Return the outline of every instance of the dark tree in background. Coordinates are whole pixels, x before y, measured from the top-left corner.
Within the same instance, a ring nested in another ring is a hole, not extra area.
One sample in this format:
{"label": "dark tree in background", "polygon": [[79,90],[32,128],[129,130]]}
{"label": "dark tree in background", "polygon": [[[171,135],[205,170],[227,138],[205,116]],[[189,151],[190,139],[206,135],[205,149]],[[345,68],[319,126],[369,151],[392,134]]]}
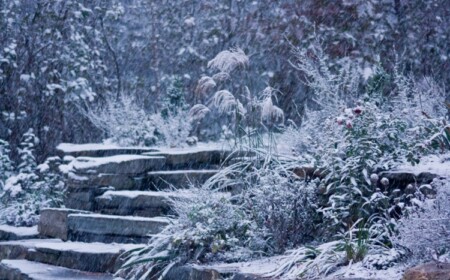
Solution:
{"label": "dark tree in background", "polygon": [[304,101],[308,98],[308,88],[302,84],[304,77],[289,64],[293,46],[305,49],[320,41],[332,67],[338,67],[348,59],[358,62],[361,72],[379,65],[391,70],[396,63],[403,72],[418,76],[431,76],[443,83],[450,82],[449,47],[450,7],[447,0],[310,0],[254,1],[232,0],[175,1],[119,0],[112,1],[30,0],[17,1],[0,0],[0,138],[10,142],[14,151],[24,133],[31,127],[40,141],[37,148],[40,161],[51,153],[57,143],[99,141],[102,136],[77,109],[88,104],[102,104],[105,100],[126,95],[131,96],[149,112],[155,112],[163,100],[172,76],[180,77],[188,102],[192,102],[197,81],[204,74],[208,74],[207,62],[220,51],[239,46],[250,56],[250,65],[246,72],[234,72],[232,91],[238,96],[244,93],[244,84],[253,92],[258,93],[269,84],[281,92],[279,102],[287,117],[298,123],[301,119]]}

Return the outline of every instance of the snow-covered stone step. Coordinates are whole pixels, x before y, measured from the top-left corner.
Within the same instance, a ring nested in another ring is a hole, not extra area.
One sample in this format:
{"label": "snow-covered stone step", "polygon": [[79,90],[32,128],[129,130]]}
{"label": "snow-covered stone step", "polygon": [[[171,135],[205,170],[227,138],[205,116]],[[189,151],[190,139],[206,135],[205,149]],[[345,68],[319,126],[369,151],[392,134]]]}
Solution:
{"label": "snow-covered stone step", "polygon": [[78,157],[68,163],[59,167],[60,171],[67,174],[73,173],[82,178],[84,174],[97,174],[102,173],[125,174],[136,174],[136,175],[153,170],[160,170],[164,165],[166,161],[165,157],[161,156],[137,155],[114,155],[116,156],[100,157],[99,158],[93,157]]}
{"label": "snow-covered stone step", "polygon": [[122,260],[118,257],[126,251],[145,246],[142,244],[117,244],[95,243],[73,242],[66,242],[56,239],[31,239],[27,240],[0,242],[0,259],[24,259],[74,269],[93,272],[114,272],[120,267]]}
{"label": "snow-covered stone step", "polygon": [[128,216],[121,216],[98,214],[69,214],[67,219],[68,233],[68,239],[74,241],[97,242],[102,242],[109,243],[113,242],[128,243],[146,243],[151,235],[159,233],[170,221],[169,219],[162,217],[152,217],[152,218]]}
{"label": "snow-covered stone step", "polygon": [[188,187],[192,184],[201,184],[219,171],[212,169],[205,169],[203,170],[174,170],[152,171],[136,176],[136,174],[112,174],[104,173],[80,176],[69,176],[66,184],[68,188],[67,198],[65,202],[66,206],[72,208],[79,208],[68,204],[85,204],[83,209],[88,210],[92,209],[92,205],[88,204],[93,202],[93,198],[100,195],[105,191],[109,189],[120,190],[148,190],[163,189],[172,186],[175,188],[184,188]]}
{"label": "snow-covered stone step", "polygon": [[106,191],[114,188],[108,187],[104,187],[98,186],[100,187],[80,188],[74,188],[68,187],[64,201],[65,206],[72,209],[76,209],[88,211],[95,211],[96,207],[95,198],[101,195]]}
{"label": "snow-covered stone step", "polygon": [[79,156],[90,157],[100,157],[120,155],[128,154],[132,155],[145,153],[148,152],[158,151],[157,149],[142,147],[122,147],[112,144],[107,145],[105,144],[78,144],[62,143],[57,146],[57,152],[61,157],[66,156],[81,157]]}
{"label": "snow-covered stone step", "polygon": [[124,190],[139,189],[143,187],[142,180],[145,176],[145,174],[124,174],[104,173],[78,176],[72,173],[68,177],[66,180],[66,184],[69,189],[88,189],[102,187],[113,187],[118,190]]}
{"label": "snow-covered stone step", "polygon": [[28,253],[29,249],[34,249],[36,244],[45,241],[47,243],[52,243],[63,244],[62,240],[58,239],[26,239],[24,240],[10,241],[6,241],[0,242],[0,260],[7,259],[25,259]]}
{"label": "snow-covered stone step", "polygon": [[112,280],[114,279],[113,275],[87,272],[39,263],[26,260],[4,260],[0,262],[0,279],[17,280],[76,280],[80,279],[89,280]]}
{"label": "snow-covered stone step", "polygon": [[16,240],[29,239],[38,238],[39,234],[36,226],[30,227],[17,227],[6,225],[0,225],[0,241],[11,240]]}
{"label": "snow-covered stone step", "polygon": [[172,192],[156,191],[106,191],[103,195],[96,198],[97,207],[98,211],[105,214],[120,215],[126,215],[148,217],[155,217],[169,214],[171,209],[170,201],[175,198],[190,195],[190,193],[185,191]]}
{"label": "snow-covered stone step", "polygon": [[218,170],[210,169],[204,169],[202,170],[178,170],[158,171],[154,171],[148,172],[143,180],[143,186],[146,186],[146,188],[153,189],[157,190],[170,188],[181,189],[187,188],[193,185],[197,185],[202,184],[215,174],[217,174]]}
{"label": "snow-covered stone step", "polygon": [[96,177],[90,178],[85,180],[69,179],[67,185],[68,189],[64,203],[67,208],[78,209],[88,211],[97,211],[100,209],[97,205],[95,198],[100,196],[105,192],[109,190],[151,190],[180,189],[187,188],[192,185],[199,185],[203,183],[219,171],[207,169],[205,170],[196,170],[152,171],[139,177],[134,177],[124,174],[118,174],[114,175],[108,174],[100,174]]}
{"label": "snow-covered stone step", "polygon": [[63,208],[46,208],[41,210],[40,215],[40,219],[38,225],[38,231],[41,236],[49,237],[54,238],[58,238],[66,241],[68,237],[67,218],[69,214],[87,214],[90,212],[73,209]]}
{"label": "snow-covered stone step", "polygon": [[150,152],[144,153],[144,155],[153,156],[162,156],[166,158],[166,162],[165,167],[167,169],[194,168],[218,165],[222,164],[225,160],[230,155],[230,151],[218,148],[209,148],[198,148],[176,149],[164,149],[160,151]]}
{"label": "snow-covered stone step", "polygon": [[119,256],[126,251],[145,246],[144,245],[124,244],[86,243],[82,242],[74,242],[52,243],[40,242],[35,244],[34,249],[29,249],[26,258],[28,260],[80,270],[92,272],[106,272],[113,273],[120,267],[121,263]]}

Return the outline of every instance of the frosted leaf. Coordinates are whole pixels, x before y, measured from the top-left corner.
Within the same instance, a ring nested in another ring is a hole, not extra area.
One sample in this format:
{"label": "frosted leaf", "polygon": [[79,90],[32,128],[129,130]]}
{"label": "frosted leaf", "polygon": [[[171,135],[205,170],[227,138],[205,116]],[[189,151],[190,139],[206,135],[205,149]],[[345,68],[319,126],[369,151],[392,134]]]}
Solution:
{"label": "frosted leaf", "polygon": [[216,57],[208,62],[208,67],[214,69],[224,72],[229,73],[238,67],[245,68],[249,63],[249,59],[242,49],[238,48],[227,50],[223,51],[216,55]]}
{"label": "frosted leaf", "polygon": [[199,79],[196,89],[196,93],[200,95],[204,95],[205,94],[211,89],[215,87],[216,87],[216,83],[213,78],[212,78],[208,76],[205,76]]}
{"label": "frosted leaf", "polygon": [[197,121],[203,119],[210,111],[210,109],[204,105],[202,104],[196,104],[190,109],[189,114],[191,121]]}
{"label": "frosted leaf", "polygon": [[232,111],[235,107],[237,104],[235,97],[228,91],[226,90],[223,90],[216,92],[213,98],[213,102],[215,107],[218,109],[220,113],[228,113]]}

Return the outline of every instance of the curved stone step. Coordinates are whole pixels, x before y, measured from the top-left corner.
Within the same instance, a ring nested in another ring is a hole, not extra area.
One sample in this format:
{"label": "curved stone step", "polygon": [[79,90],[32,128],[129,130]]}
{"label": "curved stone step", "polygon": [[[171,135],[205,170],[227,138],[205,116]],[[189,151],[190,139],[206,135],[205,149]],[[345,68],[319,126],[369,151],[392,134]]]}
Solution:
{"label": "curved stone step", "polygon": [[62,240],[58,239],[26,239],[24,240],[12,241],[8,241],[0,242],[0,260],[7,259],[25,259],[28,254],[29,249],[34,249],[36,244],[44,241],[47,243],[51,243],[62,244]]}
{"label": "curved stone step", "polygon": [[104,214],[119,215],[126,215],[146,217],[155,217],[170,214],[171,203],[171,199],[190,195],[190,193],[185,191],[181,192],[148,191],[108,191],[95,199],[98,211]]}
{"label": "curved stone step", "polygon": [[19,280],[76,280],[80,279],[91,280],[112,280],[115,278],[111,275],[107,274],[93,273],[76,270],[45,264],[24,260],[4,260],[0,262],[0,279]]}
{"label": "curved stone step", "polygon": [[68,233],[68,239],[74,241],[97,242],[101,242],[110,243],[114,242],[127,243],[143,243],[147,242],[151,235],[159,233],[165,226],[167,226],[170,220],[163,217],[152,217],[152,218],[128,216],[121,216],[98,214],[69,214],[67,219]]}
{"label": "curved stone step", "polygon": [[168,169],[195,168],[208,166],[213,165],[219,165],[223,163],[231,153],[230,151],[219,148],[214,147],[194,148],[178,149],[162,149],[161,151],[157,151],[144,153],[144,155],[153,156],[162,156],[166,158],[165,168]]}
{"label": "curved stone step", "polygon": [[134,155],[135,154],[140,154],[148,152],[154,152],[159,150],[153,148],[139,147],[121,147],[116,145],[94,144],[80,144],[60,143],[56,148],[58,154],[62,157],[66,155],[77,157],[83,156],[86,157],[101,157],[128,154]]}
{"label": "curved stone step", "polygon": [[215,169],[205,169],[195,170],[188,169],[184,170],[167,170],[151,171],[140,175],[132,174],[123,174],[103,173],[79,176],[69,176],[67,180],[67,186],[70,192],[87,192],[93,189],[98,189],[104,187],[112,187],[116,190],[144,190],[150,188],[165,187],[169,185],[182,188],[194,184],[199,184],[203,183],[212,176],[216,174],[219,171]]}
{"label": "curved stone step", "polygon": [[65,205],[69,208],[91,211],[97,211],[103,207],[97,205],[96,198],[100,196],[105,192],[109,190],[151,190],[180,189],[187,188],[193,185],[198,185],[202,184],[219,171],[207,169],[205,170],[184,170],[162,171],[152,171],[138,177],[133,177],[129,174],[100,174],[93,176],[85,176],[86,180],[73,178],[69,178],[67,184],[68,190],[66,194]]}
{"label": "curved stone step", "polygon": [[94,272],[115,272],[120,266],[122,260],[118,258],[123,252],[146,246],[142,244],[117,244],[95,243],[73,242],[63,242],[58,239],[32,239],[28,240],[0,242],[0,259],[23,259],[80,270]]}
{"label": "curved stone step", "polygon": [[138,175],[145,172],[153,170],[159,170],[164,166],[166,159],[162,156],[134,155],[116,155],[114,156],[102,157],[98,158],[94,157],[79,157],[66,164],[59,167],[60,171],[67,174],[71,172],[77,174],[76,176],[83,178],[84,174],[115,173],[113,174],[133,174]]}
{"label": "curved stone step", "polygon": [[101,187],[113,187],[118,190],[142,189],[142,183],[140,183],[145,174],[129,174],[101,173],[97,174],[89,175],[78,176],[72,173],[66,180],[66,184],[69,189],[89,189]]}
{"label": "curved stone step", "polygon": [[39,232],[38,234],[38,230],[36,226],[32,227],[17,227],[6,225],[0,225],[0,241],[15,240],[38,238]]}

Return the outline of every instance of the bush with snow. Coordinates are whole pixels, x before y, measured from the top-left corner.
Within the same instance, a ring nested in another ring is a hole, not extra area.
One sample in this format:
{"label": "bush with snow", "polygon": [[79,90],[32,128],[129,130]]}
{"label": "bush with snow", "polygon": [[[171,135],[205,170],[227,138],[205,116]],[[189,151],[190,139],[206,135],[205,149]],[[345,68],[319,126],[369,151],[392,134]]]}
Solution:
{"label": "bush with snow", "polygon": [[109,98],[106,100],[106,104],[95,108],[91,107],[87,109],[79,108],[97,128],[101,129],[109,140],[123,146],[151,146],[155,145],[170,146],[184,146],[191,131],[189,115],[184,98],[179,79],[174,78],[170,80],[166,99],[162,103],[162,109],[156,113],[150,113],[146,112],[141,104],[130,96],[122,95],[118,100]]}
{"label": "bush with snow", "polygon": [[411,256],[412,262],[422,262],[428,260],[433,260],[439,262],[450,262],[450,229],[450,182],[447,180],[441,180],[435,179],[432,185],[437,191],[436,197],[432,199],[424,199],[418,203],[419,207],[408,212],[406,216],[400,220],[398,227],[398,234],[394,240],[396,245],[406,249]]}
{"label": "bush with snow", "polygon": [[103,131],[106,137],[110,137],[112,141],[120,145],[126,146],[131,145],[141,145],[145,146],[154,145],[159,140],[157,135],[155,133],[156,128],[149,115],[131,98],[124,95],[119,100],[107,99],[105,104],[102,106],[95,107],[90,107],[86,110],[80,107],[80,111],[84,113],[95,126]]}
{"label": "bush with snow", "polygon": [[[35,158],[35,145],[39,142],[31,129],[22,136],[22,142],[18,149],[20,160],[16,168],[10,165],[9,170],[9,175],[2,186],[0,194],[0,223],[5,223],[17,226],[31,226],[38,223],[40,209],[48,207],[56,207],[61,205],[64,192],[64,183],[62,177],[58,174],[57,167],[60,163],[59,157],[48,158],[43,164],[37,165]],[[6,157],[9,154],[3,154],[2,157]]]}
{"label": "bush with snow", "polygon": [[[413,164],[418,163],[424,154],[440,152],[447,144],[447,128],[444,110],[445,105],[443,91],[437,87],[430,88],[421,86],[412,79],[401,75],[395,70],[391,76],[382,71],[377,71],[363,88],[351,81],[356,77],[348,78],[347,73],[353,73],[350,66],[335,72],[326,66],[326,60],[319,48],[313,50],[314,55],[296,52],[299,59],[297,68],[307,73],[309,86],[313,89],[312,100],[314,111],[307,110],[306,120],[299,129],[288,129],[286,139],[298,136],[291,143],[295,152],[302,153],[302,158],[315,167],[323,176],[318,185],[318,189],[324,199],[318,210],[322,215],[322,226],[328,229],[322,238],[331,242],[338,242],[330,252],[330,256],[343,253],[339,258],[332,257],[332,266],[324,265],[332,270],[342,264],[362,261],[366,267],[385,268],[400,260],[405,255],[404,250],[394,247],[395,243],[393,237],[396,233],[397,221],[403,214],[414,210],[424,196],[424,190],[418,189],[402,191],[391,184],[387,178],[380,178],[377,173],[389,170],[407,161]],[[311,275],[318,276],[315,271],[308,271],[309,264],[316,263],[319,254],[306,263],[303,256],[304,248],[298,248],[283,268],[279,270],[273,275]],[[388,80],[393,81],[394,87],[388,92],[383,84]],[[332,271],[323,269],[319,274],[326,274]],[[421,101],[427,95],[427,106]]]}
{"label": "bush with snow", "polygon": [[[271,160],[269,154],[242,161],[225,168],[200,188],[191,188],[190,195],[173,201],[173,208],[179,217],[163,231],[160,236],[153,238],[145,249],[132,253],[119,275],[130,277],[139,277],[153,269],[168,269],[176,264],[183,264],[187,262],[204,263],[219,261],[229,262],[246,260],[261,256],[270,256],[313,240],[315,235],[319,230],[315,225],[318,218],[316,210],[317,201],[314,184],[295,179],[286,168],[291,161],[281,163],[275,159]],[[231,190],[231,194],[222,191],[225,189]]]}
{"label": "bush with snow", "polygon": [[244,210],[240,205],[236,205],[231,202],[232,197],[227,194],[200,188],[192,190],[192,195],[173,200],[174,209],[180,217],[167,227],[157,236],[153,237],[146,248],[131,253],[118,275],[126,278],[143,279],[147,276],[160,272],[163,276],[172,266],[185,263],[189,261],[193,261],[202,263],[215,260],[225,260],[231,258],[238,260],[249,257],[251,250],[245,250],[246,242],[251,236],[253,225],[247,218]]}

